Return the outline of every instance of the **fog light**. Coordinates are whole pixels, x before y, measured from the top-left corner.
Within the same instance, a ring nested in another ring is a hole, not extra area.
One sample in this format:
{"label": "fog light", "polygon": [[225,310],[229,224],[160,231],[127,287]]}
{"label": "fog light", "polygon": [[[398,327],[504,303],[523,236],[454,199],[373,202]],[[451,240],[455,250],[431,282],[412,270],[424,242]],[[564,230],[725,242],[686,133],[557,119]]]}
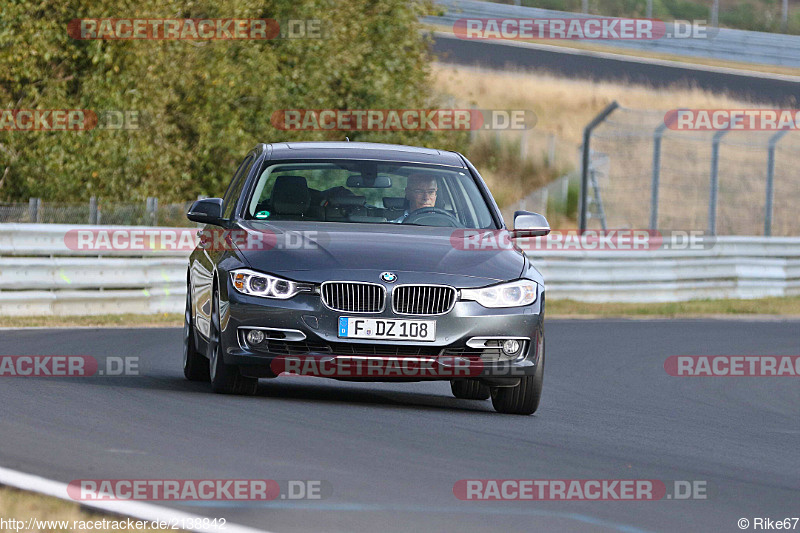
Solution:
{"label": "fog light", "polygon": [[502,351],[507,355],[511,355],[515,354],[519,351],[520,347],[520,343],[516,340],[511,339],[505,341],[502,346]]}
{"label": "fog light", "polygon": [[254,345],[261,343],[265,337],[264,333],[260,330],[250,330],[247,334],[247,340],[249,344]]}

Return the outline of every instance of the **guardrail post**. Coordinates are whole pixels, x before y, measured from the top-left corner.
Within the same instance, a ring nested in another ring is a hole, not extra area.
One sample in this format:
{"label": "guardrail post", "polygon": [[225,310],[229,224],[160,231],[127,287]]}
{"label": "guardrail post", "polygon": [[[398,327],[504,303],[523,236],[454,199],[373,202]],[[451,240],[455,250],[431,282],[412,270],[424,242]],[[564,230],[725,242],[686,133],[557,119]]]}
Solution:
{"label": "guardrail post", "polygon": [[31,223],[41,223],[41,198],[29,198],[29,218]]}
{"label": "guardrail post", "polygon": [[659,198],[660,176],[661,146],[662,137],[667,126],[666,122],[662,122],[655,130],[653,140],[654,144],[653,153],[652,171],[651,194],[650,230],[656,230],[658,225],[658,212]]}
{"label": "guardrail post", "polygon": [[716,219],[718,192],[718,172],[719,150],[719,145],[722,138],[730,130],[723,130],[715,133],[712,142],[712,155],[711,166],[710,189],[708,217],[709,231],[711,235],[716,235]]}
{"label": "guardrail post", "polygon": [[773,209],[774,185],[774,174],[775,152],[776,145],[780,140],[789,130],[782,130],[771,136],[768,142],[767,177],[766,184],[765,216],[764,219],[764,236],[771,236],[771,232]]}
{"label": "guardrail post", "polygon": [[619,107],[618,101],[614,101],[604,109],[584,128],[582,152],[581,184],[579,230],[585,230],[587,221],[587,199],[590,156],[590,139],[593,130],[600,124],[615,110]]}

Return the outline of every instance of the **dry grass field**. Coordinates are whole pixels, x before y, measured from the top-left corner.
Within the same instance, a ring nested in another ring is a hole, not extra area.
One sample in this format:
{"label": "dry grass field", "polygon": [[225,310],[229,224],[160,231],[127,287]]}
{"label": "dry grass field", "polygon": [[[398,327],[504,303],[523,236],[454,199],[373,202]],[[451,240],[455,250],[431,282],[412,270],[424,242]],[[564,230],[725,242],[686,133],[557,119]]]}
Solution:
{"label": "dry grass field", "polygon": [[[593,148],[598,154],[599,181],[610,227],[648,227],[652,167],[653,133],[668,110],[679,108],[708,109],[745,109],[764,106],[684,85],[657,88],[619,83],[566,79],[543,73],[501,72],[436,64],[433,69],[436,85],[460,105],[489,109],[529,109],[535,112],[538,124],[527,133],[526,152],[538,171],[525,176],[510,178],[498,171],[487,170],[486,177],[501,206],[506,207],[564,172],[579,169],[579,150],[584,126],[612,101],[617,100],[621,106],[593,136]],[[663,228],[707,229],[712,132],[666,131],[662,145],[659,226]],[[718,234],[759,234],[763,229],[767,143],[772,132],[732,132],[723,138],[719,157],[719,199],[717,213]],[[775,161],[775,196],[773,235],[800,235],[800,223],[793,214],[800,197],[800,133],[792,131],[779,143]],[[475,144],[485,135],[501,136],[507,144],[519,145],[521,141],[519,132],[479,132]],[[555,139],[555,161],[548,161],[548,146]]]}
{"label": "dry grass field", "polygon": [[[26,533],[47,533],[58,532],[81,533],[90,531],[96,533],[105,520],[107,525],[114,520],[119,527],[113,531],[150,533],[163,530],[147,528],[145,529],[127,528],[127,518],[111,514],[105,514],[86,510],[77,502],[71,502],[30,492],[0,486],[0,517],[6,521],[6,527],[0,527],[0,533],[18,533],[22,530]],[[21,530],[9,527],[9,520],[14,520],[24,522]],[[100,531],[111,531],[113,526],[106,530],[100,529]],[[35,526],[28,530],[27,525]],[[66,522],[66,524],[56,524],[59,522]]]}

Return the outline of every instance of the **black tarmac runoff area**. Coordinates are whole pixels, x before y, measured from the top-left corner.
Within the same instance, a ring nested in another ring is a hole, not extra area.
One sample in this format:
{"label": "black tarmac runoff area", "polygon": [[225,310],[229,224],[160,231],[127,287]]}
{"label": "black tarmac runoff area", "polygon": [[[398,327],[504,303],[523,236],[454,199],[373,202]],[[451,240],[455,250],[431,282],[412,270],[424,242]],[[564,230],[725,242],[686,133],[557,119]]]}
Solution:
{"label": "black tarmac runoff area", "polygon": [[759,102],[784,106],[796,106],[800,100],[800,85],[796,77],[734,69],[722,69],[705,66],[666,61],[656,61],[618,54],[598,53],[553,46],[530,46],[523,43],[460,39],[454,36],[439,33],[434,36],[431,50],[442,63],[475,66],[497,70],[530,70],[541,71],[580,80],[610,81],[657,87],[693,87]]}

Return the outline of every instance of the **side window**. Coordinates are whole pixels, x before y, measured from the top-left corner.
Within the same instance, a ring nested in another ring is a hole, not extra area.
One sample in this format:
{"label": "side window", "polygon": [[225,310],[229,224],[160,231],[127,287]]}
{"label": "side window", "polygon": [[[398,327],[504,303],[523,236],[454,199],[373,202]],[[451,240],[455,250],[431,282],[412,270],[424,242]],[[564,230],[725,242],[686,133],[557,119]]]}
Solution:
{"label": "side window", "polygon": [[223,218],[230,219],[238,200],[251,167],[255,159],[251,154],[243,161],[233,179],[227,191],[223,200]]}

